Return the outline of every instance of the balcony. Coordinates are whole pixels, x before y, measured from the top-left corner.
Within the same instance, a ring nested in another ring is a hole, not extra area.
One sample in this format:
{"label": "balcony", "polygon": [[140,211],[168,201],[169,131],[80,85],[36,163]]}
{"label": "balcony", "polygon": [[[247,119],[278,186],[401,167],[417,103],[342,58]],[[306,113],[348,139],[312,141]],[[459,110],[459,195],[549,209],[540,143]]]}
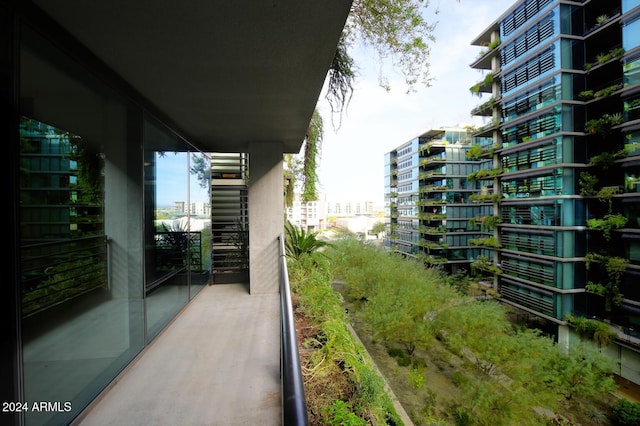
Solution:
{"label": "balcony", "polygon": [[261,424],[269,425],[292,424],[308,424],[305,400],[284,250],[284,240],[280,236],[280,291],[250,294],[248,285],[242,284],[210,285],[204,288],[174,320],[125,370],[112,384],[73,424],[77,425],[114,424]]}
{"label": "balcony", "polygon": [[107,391],[76,424],[83,425],[110,424],[128,425],[135,424],[250,424],[279,425],[282,421],[280,370],[280,297],[279,293],[250,295],[246,286],[239,284],[206,286],[148,348],[139,355]]}

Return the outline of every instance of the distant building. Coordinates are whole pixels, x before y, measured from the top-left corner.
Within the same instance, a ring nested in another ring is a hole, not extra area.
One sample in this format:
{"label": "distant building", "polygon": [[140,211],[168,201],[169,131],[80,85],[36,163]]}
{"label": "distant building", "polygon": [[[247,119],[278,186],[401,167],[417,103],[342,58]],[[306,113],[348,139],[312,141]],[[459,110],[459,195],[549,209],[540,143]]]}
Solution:
{"label": "distant building", "polygon": [[307,231],[316,232],[326,229],[327,225],[327,216],[328,206],[325,194],[320,194],[318,200],[305,202],[301,200],[300,194],[295,194],[292,207],[286,207],[286,212],[287,220],[294,225]]}
{"label": "distant building", "polygon": [[447,270],[454,272],[460,269],[468,269],[473,260],[486,251],[471,243],[491,236],[491,230],[480,226],[484,219],[493,215],[492,207],[475,199],[482,192],[479,183],[468,178],[471,174],[490,167],[490,160],[468,157],[473,146],[483,147],[492,141],[486,138],[473,138],[465,128],[443,128],[430,130],[404,143],[385,155],[385,220],[387,227],[385,245],[391,250],[432,263],[445,264]]}

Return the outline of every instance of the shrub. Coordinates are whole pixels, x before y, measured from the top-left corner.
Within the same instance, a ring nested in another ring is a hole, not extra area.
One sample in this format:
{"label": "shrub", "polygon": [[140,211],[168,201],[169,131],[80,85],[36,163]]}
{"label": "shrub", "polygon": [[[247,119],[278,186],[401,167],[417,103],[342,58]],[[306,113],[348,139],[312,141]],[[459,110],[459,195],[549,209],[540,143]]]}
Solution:
{"label": "shrub", "polygon": [[613,411],[617,425],[628,426],[636,425],[640,424],[640,403],[631,402],[625,399],[620,399],[617,404],[613,407]]}

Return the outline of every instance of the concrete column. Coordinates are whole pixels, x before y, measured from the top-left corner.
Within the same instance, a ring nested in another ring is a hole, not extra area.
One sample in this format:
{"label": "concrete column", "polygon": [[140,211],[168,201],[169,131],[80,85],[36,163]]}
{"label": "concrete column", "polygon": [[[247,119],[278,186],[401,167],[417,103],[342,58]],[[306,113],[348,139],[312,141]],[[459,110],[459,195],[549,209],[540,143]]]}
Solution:
{"label": "concrete column", "polygon": [[561,349],[563,353],[568,353],[570,345],[570,329],[568,325],[558,325],[558,344]]}
{"label": "concrete column", "polygon": [[249,178],[248,193],[249,215],[249,242],[250,294],[275,293],[279,292],[279,247],[278,236],[282,234],[284,229],[283,160],[283,143],[276,142],[272,143],[249,143]]}

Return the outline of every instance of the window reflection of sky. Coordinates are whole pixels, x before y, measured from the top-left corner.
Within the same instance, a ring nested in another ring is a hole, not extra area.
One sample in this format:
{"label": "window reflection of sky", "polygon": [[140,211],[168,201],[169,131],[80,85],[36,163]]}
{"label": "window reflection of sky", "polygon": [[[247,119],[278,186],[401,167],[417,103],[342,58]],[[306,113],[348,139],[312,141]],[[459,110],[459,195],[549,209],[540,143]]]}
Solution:
{"label": "window reflection of sky", "polygon": [[203,188],[197,174],[189,173],[190,166],[193,166],[193,162],[189,163],[186,152],[167,152],[161,153],[157,152],[155,155],[156,165],[156,201],[159,208],[173,207],[174,202],[181,201],[187,202],[187,188],[190,187],[189,202],[209,202],[208,185]]}

